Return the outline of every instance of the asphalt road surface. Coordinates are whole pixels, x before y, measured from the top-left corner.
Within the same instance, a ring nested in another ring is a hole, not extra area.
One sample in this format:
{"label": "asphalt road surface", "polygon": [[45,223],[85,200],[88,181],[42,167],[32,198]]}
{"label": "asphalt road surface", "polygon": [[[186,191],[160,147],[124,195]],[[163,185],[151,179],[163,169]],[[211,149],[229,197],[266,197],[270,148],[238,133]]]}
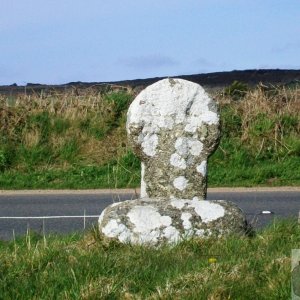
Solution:
{"label": "asphalt road surface", "polygon": [[[13,239],[13,233],[17,236],[26,234],[28,229],[33,230],[41,234],[58,233],[69,233],[86,230],[97,224],[97,219],[103,209],[108,205],[114,202],[127,199],[132,199],[138,197],[132,193],[128,194],[92,193],[56,194],[55,192],[44,194],[14,194],[4,193],[0,194],[0,239],[5,240]],[[259,228],[274,221],[274,218],[287,218],[292,217],[297,218],[300,210],[300,190],[295,191],[262,191],[214,192],[208,192],[208,199],[218,199],[229,200],[237,204],[246,214],[248,220],[252,223],[255,228]],[[8,219],[2,217],[46,217],[43,219]],[[275,214],[261,214],[262,211],[270,211]],[[62,218],[46,218],[50,216],[65,216]],[[85,214],[86,218],[82,217],[68,218],[71,216],[84,216]]]}

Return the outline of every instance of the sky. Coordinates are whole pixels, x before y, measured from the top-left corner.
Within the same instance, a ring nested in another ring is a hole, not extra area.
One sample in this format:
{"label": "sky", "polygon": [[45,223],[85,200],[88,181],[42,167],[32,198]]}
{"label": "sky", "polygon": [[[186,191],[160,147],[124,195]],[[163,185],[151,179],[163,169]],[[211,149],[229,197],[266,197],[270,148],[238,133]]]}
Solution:
{"label": "sky", "polygon": [[114,81],[131,79],[194,74],[235,70],[270,68],[300,69],[300,0],[294,0],[137,0],[1,0],[0,9],[0,85],[16,83],[21,86],[30,83],[61,84],[73,81],[94,82]]}

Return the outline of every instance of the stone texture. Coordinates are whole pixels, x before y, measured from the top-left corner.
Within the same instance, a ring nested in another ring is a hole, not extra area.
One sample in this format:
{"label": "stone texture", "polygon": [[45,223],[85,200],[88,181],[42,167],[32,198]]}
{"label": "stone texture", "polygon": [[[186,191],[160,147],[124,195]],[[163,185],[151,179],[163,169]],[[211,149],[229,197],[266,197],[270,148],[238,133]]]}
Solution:
{"label": "stone texture", "polygon": [[116,239],[123,243],[146,244],[158,246],[165,243],[175,244],[185,238],[196,237],[219,236],[234,233],[244,233],[247,228],[244,214],[236,205],[227,201],[206,201],[207,179],[207,162],[209,157],[217,147],[220,137],[219,116],[216,104],[206,93],[200,85],[180,79],[164,79],[148,87],[140,93],[129,107],[126,126],[129,140],[136,155],[140,157],[142,163],[141,178],[141,199],[126,201],[110,205],[103,211],[99,219],[99,227],[101,234],[107,237]]}
{"label": "stone texture", "polygon": [[135,153],[143,161],[142,184],[141,198],[147,196],[151,198],[172,196],[180,198],[189,199],[196,197],[205,200],[207,187],[207,162],[208,158],[216,148],[220,139],[219,116],[217,106],[200,85],[185,80],[168,78],[160,81],[148,87],[138,95],[129,108],[127,118],[127,130],[130,143]]}
{"label": "stone texture", "polygon": [[240,209],[234,204],[230,202],[221,200],[215,201],[199,201],[198,197],[191,200],[174,198],[169,199],[157,198],[142,198],[144,199],[131,200],[115,203],[104,210],[101,215],[99,220],[100,226],[100,231],[107,237],[116,239],[123,243],[140,244],[146,244],[154,246],[160,245],[165,243],[174,244],[184,239],[192,237],[197,237],[220,236],[225,234],[234,233],[240,234],[244,232],[246,228],[246,221]]}

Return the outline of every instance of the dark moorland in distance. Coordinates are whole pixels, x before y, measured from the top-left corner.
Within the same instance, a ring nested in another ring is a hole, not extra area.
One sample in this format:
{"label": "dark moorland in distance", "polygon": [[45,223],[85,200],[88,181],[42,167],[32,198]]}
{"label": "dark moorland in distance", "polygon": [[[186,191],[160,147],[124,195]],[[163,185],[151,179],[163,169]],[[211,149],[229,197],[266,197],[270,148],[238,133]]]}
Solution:
{"label": "dark moorland in distance", "polygon": [[[211,73],[190,75],[172,76],[174,78],[182,78],[199,84],[208,89],[221,89],[231,84],[232,82],[237,81],[245,83],[251,86],[255,86],[259,83],[271,85],[292,85],[300,83],[300,70],[267,69],[256,69],[252,70],[248,70],[240,71],[236,70],[227,72],[217,72]],[[106,91],[108,87],[115,86],[118,88],[123,87],[127,88],[129,87],[138,91],[153,83],[167,77],[154,77],[156,78],[139,79],[110,82],[74,82],[58,85],[48,85],[37,83],[29,83],[25,86],[19,86],[15,84],[10,85],[0,86],[0,95],[9,95],[13,96],[22,93],[34,93],[47,92],[52,90],[59,91],[65,91],[71,89],[79,89],[94,88],[104,92]]]}

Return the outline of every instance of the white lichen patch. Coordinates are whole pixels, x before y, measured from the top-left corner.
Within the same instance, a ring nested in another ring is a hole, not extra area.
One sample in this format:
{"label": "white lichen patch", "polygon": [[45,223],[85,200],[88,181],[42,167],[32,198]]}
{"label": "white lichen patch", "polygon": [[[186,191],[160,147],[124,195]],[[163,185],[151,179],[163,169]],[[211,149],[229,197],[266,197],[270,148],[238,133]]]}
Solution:
{"label": "white lichen patch", "polygon": [[183,156],[185,156],[189,154],[193,154],[191,155],[196,156],[200,155],[203,149],[203,143],[200,141],[194,138],[192,138],[180,137],[176,139],[175,144],[175,148],[177,153]]}
{"label": "white lichen patch", "polygon": [[177,153],[184,156],[188,154],[189,150],[188,142],[188,138],[183,137],[179,137],[175,142],[175,148],[177,152]]}
{"label": "white lichen patch", "polygon": [[203,176],[205,177],[207,173],[207,161],[202,161],[200,165],[198,165],[196,169],[197,169],[197,173],[198,172]]}
{"label": "white lichen patch", "polygon": [[[179,124],[184,122],[186,120],[187,110],[195,102],[201,102],[203,96],[207,95],[200,85],[181,79],[172,79],[175,84],[170,84],[169,78],[159,81],[143,90],[132,103],[128,112],[127,120],[128,120],[127,124],[138,124],[142,123],[147,124],[151,119],[153,128],[166,128],[171,129],[173,123]],[[130,129],[128,125],[126,129]]]}
{"label": "white lichen patch", "polygon": [[180,210],[188,208],[193,208],[196,214],[201,217],[202,222],[206,223],[209,222],[213,221],[224,216],[225,215],[225,211],[224,209],[221,205],[204,200],[199,200],[198,197],[194,197],[193,200],[183,199],[178,199],[174,198],[170,200],[171,205],[176,208]]}
{"label": "white lichen patch", "polygon": [[181,220],[184,222],[182,224],[185,230],[189,230],[193,228],[191,227],[193,227],[191,222],[190,221],[191,216],[192,218],[192,214],[187,212],[183,212],[181,216]]}
{"label": "white lichen patch", "polygon": [[198,140],[189,140],[188,143],[189,148],[189,152],[193,155],[196,156],[200,155],[203,149],[203,143]]}
{"label": "white lichen patch", "polygon": [[158,228],[157,230],[153,230],[148,232],[140,232],[137,234],[135,233],[132,238],[132,242],[135,244],[156,244],[160,235],[160,231]]}
{"label": "white lichen patch", "polygon": [[178,230],[173,226],[167,226],[163,231],[163,237],[165,237],[167,239],[168,243],[177,243],[180,239],[180,234]]}
{"label": "white lichen patch", "polygon": [[185,131],[191,133],[195,133],[199,127],[200,128],[203,124],[213,125],[213,124],[217,125],[219,122],[219,115],[215,112],[210,110],[210,106],[212,103],[212,101],[208,95],[204,92],[201,96],[201,101],[194,101],[190,109],[191,112],[193,112],[189,117],[186,123],[187,123],[185,127]]}
{"label": "white lichen patch", "polygon": [[211,203],[210,201],[204,201],[206,200],[201,201],[197,200],[194,200],[190,201],[189,206],[194,208],[196,213],[201,217],[202,221],[206,223],[209,222],[216,220],[224,216],[225,212],[224,208],[220,205],[215,203]]}
{"label": "white lichen patch", "polygon": [[148,234],[154,229],[164,226],[166,227],[171,225],[172,221],[172,219],[168,216],[161,216],[155,207],[151,206],[134,206],[127,214],[127,215],[129,219],[134,226],[134,230],[132,231],[136,232]]}
{"label": "white lichen patch", "polygon": [[184,176],[180,176],[176,178],[175,178],[173,182],[173,186],[177,189],[181,191],[182,191],[187,188],[188,181]]}
{"label": "white lichen patch", "polygon": [[171,205],[176,208],[180,210],[185,206],[185,201],[183,200],[172,197],[171,196],[170,201]]}
{"label": "white lichen patch", "polygon": [[[128,240],[130,240],[130,235],[131,235],[129,230],[125,225],[114,219],[112,219],[107,223],[105,227],[102,228],[102,233],[106,235],[108,237],[114,238],[118,238],[121,242],[125,242]],[[120,238],[121,236],[121,240]]]}
{"label": "white lichen patch", "polygon": [[213,124],[218,124],[219,120],[219,117],[217,113],[210,111],[206,111],[205,113],[200,116],[192,116],[187,124],[184,129],[187,132],[191,133],[195,133],[197,129],[201,127],[204,124],[212,125]]}
{"label": "white lichen patch", "polygon": [[155,134],[148,134],[146,135],[145,135],[143,140],[141,144],[143,151],[145,154],[151,157],[155,155],[156,154],[156,150],[158,143],[158,136]]}
{"label": "white lichen patch", "polygon": [[182,208],[187,208],[191,201],[192,200],[184,199],[173,198],[170,200],[170,204],[174,207],[180,210],[184,209]]}
{"label": "white lichen patch", "polygon": [[182,169],[186,169],[186,163],[184,158],[182,158],[179,154],[175,153],[173,155],[172,153],[170,160],[170,164],[178,168]]}

